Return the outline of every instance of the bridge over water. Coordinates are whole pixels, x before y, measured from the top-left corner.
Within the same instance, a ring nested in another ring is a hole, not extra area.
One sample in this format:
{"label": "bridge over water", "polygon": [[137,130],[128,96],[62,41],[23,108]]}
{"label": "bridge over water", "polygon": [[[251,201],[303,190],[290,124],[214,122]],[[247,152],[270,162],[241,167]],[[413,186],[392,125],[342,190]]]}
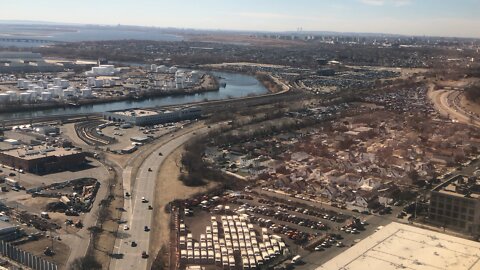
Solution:
{"label": "bridge over water", "polygon": [[32,43],[36,43],[51,44],[66,43],[66,42],[51,40],[38,39],[24,38],[4,38],[0,37],[0,42],[15,42]]}

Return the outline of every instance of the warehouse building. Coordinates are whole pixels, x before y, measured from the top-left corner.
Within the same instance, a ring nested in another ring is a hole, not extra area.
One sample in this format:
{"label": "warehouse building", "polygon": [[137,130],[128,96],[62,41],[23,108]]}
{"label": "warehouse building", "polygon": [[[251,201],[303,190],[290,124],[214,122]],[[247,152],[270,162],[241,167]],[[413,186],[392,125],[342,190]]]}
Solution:
{"label": "warehouse building", "polygon": [[138,126],[153,125],[157,124],[173,122],[192,119],[197,119],[201,117],[201,109],[196,107],[188,107],[186,108],[181,108],[173,110],[160,110],[134,109],[129,110],[125,111],[113,111],[104,113],[104,119],[109,121],[118,122],[123,122],[132,124]]}
{"label": "warehouse building", "polygon": [[480,243],[440,233],[403,224],[393,222],[369,236],[317,268],[317,270],[346,269],[353,270],[376,269],[388,270],[409,269],[414,270],[437,269],[448,269],[463,270],[480,269]]}
{"label": "warehouse building", "polygon": [[76,169],[85,162],[85,153],[69,149],[39,146],[35,146],[27,149],[16,149],[0,152],[0,164],[18,169],[22,169],[25,171],[37,174],[41,174],[72,169]]}

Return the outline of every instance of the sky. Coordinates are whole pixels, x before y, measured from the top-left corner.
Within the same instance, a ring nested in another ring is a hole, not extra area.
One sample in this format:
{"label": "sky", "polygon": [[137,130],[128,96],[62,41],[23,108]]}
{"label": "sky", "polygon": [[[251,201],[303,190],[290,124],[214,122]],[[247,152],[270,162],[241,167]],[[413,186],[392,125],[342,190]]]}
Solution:
{"label": "sky", "polygon": [[27,20],[71,23],[136,25],[147,26],[205,29],[271,31],[295,31],[300,28],[304,31],[328,31],[440,36],[473,37],[480,38],[480,0],[278,0],[126,0],[0,0],[0,20]]}

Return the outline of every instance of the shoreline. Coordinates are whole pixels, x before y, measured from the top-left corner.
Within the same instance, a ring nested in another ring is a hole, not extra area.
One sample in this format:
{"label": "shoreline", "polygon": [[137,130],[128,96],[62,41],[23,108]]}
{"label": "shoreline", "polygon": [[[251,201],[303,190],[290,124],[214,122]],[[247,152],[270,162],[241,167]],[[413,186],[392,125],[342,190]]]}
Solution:
{"label": "shoreline", "polygon": [[191,95],[208,92],[219,91],[220,87],[218,79],[215,79],[212,87],[202,87],[194,89],[171,90],[167,91],[159,89],[151,89],[147,92],[144,92],[138,95],[117,97],[105,99],[86,99],[77,101],[65,102],[44,103],[22,104],[6,104],[0,107],[0,113],[30,112],[33,112],[38,110],[42,110],[77,107],[100,104],[105,104],[124,101],[140,101],[158,97],[164,97],[184,95],[186,96]]}
{"label": "shoreline", "polygon": [[[33,112],[40,110],[57,109],[61,108],[65,109],[75,107],[79,107],[91,105],[104,104],[125,101],[140,101],[158,97],[170,97],[183,95],[185,96],[208,92],[219,91],[220,89],[220,84],[219,77],[215,76],[212,76],[214,79],[212,87],[201,87],[192,89],[172,90],[168,91],[157,89],[151,89],[147,92],[144,92],[134,96],[126,96],[103,99],[87,99],[76,101],[64,102],[25,104],[6,104],[0,107],[0,113]],[[255,77],[262,86],[266,88],[268,92],[267,94],[274,94],[282,92],[286,90],[279,84],[275,80],[271,75],[263,73],[241,72],[229,70],[212,68],[212,69],[207,71],[216,71],[230,73],[238,73]]]}

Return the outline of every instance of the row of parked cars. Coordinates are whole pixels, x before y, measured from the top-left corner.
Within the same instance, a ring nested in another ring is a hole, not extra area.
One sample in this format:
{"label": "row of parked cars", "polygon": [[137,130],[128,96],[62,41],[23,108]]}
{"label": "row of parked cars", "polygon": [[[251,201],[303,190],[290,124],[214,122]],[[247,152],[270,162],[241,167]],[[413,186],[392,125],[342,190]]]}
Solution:
{"label": "row of parked cars", "polygon": [[328,236],[318,245],[313,249],[316,251],[323,251],[327,248],[329,248],[333,246],[334,245],[337,247],[342,247],[346,246],[340,241],[337,241],[343,239],[341,236],[342,235],[331,235],[329,236]]}
{"label": "row of parked cars", "polygon": [[270,200],[264,199],[259,199],[259,203],[265,204],[272,207],[276,207],[278,210],[283,211],[287,211],[287,210],[296,212],[301,214],[310,215],[308,216],[318,217],[335,222],[344,222],[347,218],[347,217],[343,215],[330,210],[323,209],[322,211],[315,210],[303,208],[304,207],[297,207],[293,205],[289,205],[281,203],[277,203]]}
{"label": "row of parked cars", "polygon": [[245,208],[249,211],[253,213],[260,214],[266,216],[271,217],[277,220],[282,221],[288,222],[296,224],[300,226],[307,227],[316,230],[324,230],[328,229],[328,226],[319,221],[314,220],[298,216],[282,210],[276,210],[263,206],[256,206]]}

